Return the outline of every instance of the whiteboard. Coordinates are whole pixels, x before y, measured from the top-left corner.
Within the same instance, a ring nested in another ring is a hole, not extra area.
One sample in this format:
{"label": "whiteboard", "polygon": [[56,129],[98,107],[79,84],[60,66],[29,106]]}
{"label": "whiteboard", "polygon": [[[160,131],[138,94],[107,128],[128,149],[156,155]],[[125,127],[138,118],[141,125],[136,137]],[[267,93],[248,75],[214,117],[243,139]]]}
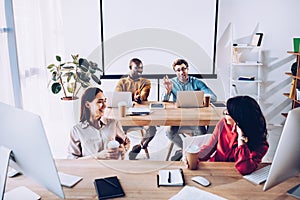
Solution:
{"label": "whiteboard", "polygon": [[102,2],[103,58],[105,74],[126,74],[129,70],[129,60],[135,57],[141,59],[144,65],[144,74],[174,74],[173,70],[171,66],[174,60],[178,58],[186,59],[189,64],[189,74],[214,74],[214,50],[215,42],[216,0],[136,0],[103,0]]}

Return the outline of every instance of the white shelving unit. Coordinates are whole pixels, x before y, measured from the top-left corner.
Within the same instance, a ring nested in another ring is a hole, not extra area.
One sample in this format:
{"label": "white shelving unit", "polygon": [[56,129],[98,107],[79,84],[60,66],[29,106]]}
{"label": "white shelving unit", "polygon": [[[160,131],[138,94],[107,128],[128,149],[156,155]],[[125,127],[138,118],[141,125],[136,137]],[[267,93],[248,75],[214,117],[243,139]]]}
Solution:
{"label": "white shelving unit", "polygon": [[[264,65],[261,61],[261,47],[257,46],[242,45],[232,46],[232,59],[230,73],[230,96],[243,95],[247,95],[251,96],[256,99],[259,104],[261,100],[261,86],[262,82],[261,77],[261,67]],[[245,78],[249,78],[249,80],[245,80]]]}

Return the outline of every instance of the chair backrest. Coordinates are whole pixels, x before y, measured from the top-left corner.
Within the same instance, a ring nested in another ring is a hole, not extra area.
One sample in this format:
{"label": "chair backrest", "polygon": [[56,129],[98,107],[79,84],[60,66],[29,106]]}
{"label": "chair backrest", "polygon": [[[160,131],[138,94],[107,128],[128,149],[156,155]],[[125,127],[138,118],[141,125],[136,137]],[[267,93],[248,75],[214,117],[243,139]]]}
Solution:
{"label": "chair backrest", "polygon": [[200,147],[207,143],[209,139],[212,135],[213,134],[207,134],[203,135],[188,137],[182,137],[183,143],[183,157],[185,157],[186,151],[187,148],[192,145],[196,145]]}

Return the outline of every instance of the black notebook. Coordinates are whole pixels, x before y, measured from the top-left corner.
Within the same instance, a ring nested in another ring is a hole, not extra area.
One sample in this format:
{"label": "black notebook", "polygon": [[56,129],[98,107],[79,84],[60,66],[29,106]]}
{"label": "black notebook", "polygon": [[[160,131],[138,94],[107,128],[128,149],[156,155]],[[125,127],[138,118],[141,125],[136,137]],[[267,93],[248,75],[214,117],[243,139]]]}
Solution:
{"label": "black notebook", "polygon": [[97,179],[95,179],[94,183],[98,197],[99,200],[102,199],[106,199],[120,197],[125,196],[125,194],[124,192],[117,176],[112,176],[114,177],[109,177]]}

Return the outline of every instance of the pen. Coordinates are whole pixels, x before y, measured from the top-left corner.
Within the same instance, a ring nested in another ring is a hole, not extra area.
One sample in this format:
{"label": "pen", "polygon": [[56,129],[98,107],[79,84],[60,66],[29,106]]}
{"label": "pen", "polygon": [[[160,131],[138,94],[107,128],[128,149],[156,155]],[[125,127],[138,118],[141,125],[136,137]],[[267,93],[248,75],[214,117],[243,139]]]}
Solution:
{"label": "pen", "polygon": [[169,170],[168,177],[168,183],[171,183],[171,172]]}
{"label": "pen", "polygon": [[118,188],[118,186],[113,183],[105,178],[103,178],[104,181],[109,184],[115,187],[116,188]]}

